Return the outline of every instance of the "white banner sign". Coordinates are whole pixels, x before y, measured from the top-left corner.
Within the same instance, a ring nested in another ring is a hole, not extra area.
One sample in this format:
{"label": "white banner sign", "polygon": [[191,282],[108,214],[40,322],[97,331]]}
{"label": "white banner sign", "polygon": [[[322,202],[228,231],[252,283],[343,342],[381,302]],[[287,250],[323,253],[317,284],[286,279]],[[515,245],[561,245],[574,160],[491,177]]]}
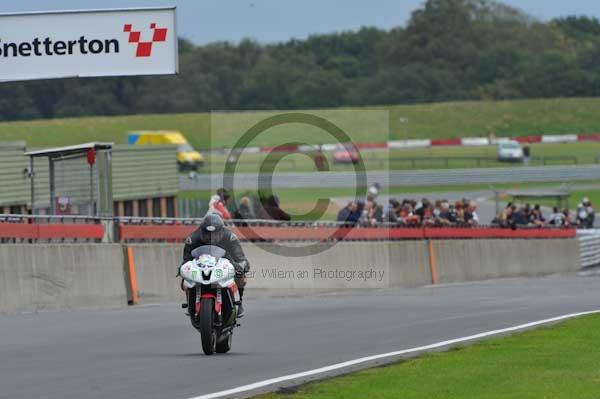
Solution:
{"label": "white banner sign", "polygon": [[77,77],[176,74],[178,69],[177,38],[175,8],[107,10],[5,14],[0,15],[0,81]]}

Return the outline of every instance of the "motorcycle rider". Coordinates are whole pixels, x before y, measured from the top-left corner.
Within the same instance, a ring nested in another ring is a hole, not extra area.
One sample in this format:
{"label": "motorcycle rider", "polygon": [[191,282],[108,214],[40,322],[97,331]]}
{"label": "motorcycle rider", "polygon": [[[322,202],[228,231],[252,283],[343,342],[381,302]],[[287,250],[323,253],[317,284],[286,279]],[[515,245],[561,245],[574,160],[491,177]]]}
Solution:
{"label": "motorcycle rider", "polygon": [[205,245],[214,245],[220,247],[226,251],[225,257],[231,262],[236,271],[235,281],[239,291],[240,299],[238,306],[238,317],[242,317],[244,313],[242,303],[242,299],[246,282],[245,274],[249,271],[250,267],[249,263],[244,253],[239,240],[235,234],[225,226],[222,218],[218,214],[210,213],[203,218],[199,227],[190,236],[186,238],[183,253],[183,260],[182,264],[193,259],[191,253],[196,248]]}

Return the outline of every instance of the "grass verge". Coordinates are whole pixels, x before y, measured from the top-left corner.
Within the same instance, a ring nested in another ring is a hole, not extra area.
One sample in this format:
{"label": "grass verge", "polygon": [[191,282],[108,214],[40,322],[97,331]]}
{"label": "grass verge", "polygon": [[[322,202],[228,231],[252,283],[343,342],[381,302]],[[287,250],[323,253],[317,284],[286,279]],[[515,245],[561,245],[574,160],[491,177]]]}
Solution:
{"label": "grass verge", "polygon": [[[463,102],[411,105],[395,105],[384,107],[352,109],[350,113],[335,109],[315,111],[320,115],[339,124],[355,142],[383,141],[390,139],[467,137],[480,136],[518,136],[535,134],[600,133],[600,98],[573,98],[536,100]],[[229,112],[213,114],[212,122],[210,113],[149,115],[107,117],[91,117],[0,123],[0,141],[25,140],[30,148],[76,144],[91,141],[108,141],[118,143],[126,143],[126,131],[163,129],[183,131],[193,146],[199,149],[229,147],[248,129],[255,123],[275,114],[274,112]],[[279,145],[288,141],[303,141],[313,143],[333,142],[330,137],[317,129],[311,129],[299,124],[287,124],[273,130],[273,134],[262,135],[250,144],[260,146]],[[362,111],[381,110],[388,112],[389,120],[370,120]],[[211,132],[211,125],[220,127]]]}
{"label": "grass verge", "polygon": [[[405,170],[428,169],[479,168],[492,167],[521,167],[523,163],[510,163],[497,161],[496,146],[484,146],[482,147],[439,147],[383,151],[362,151],[363,162],[367,170]],[[598,163],[600,158],[600,142],[579,142],[575,143],[545,144],[535,144],[530,147],[534,158],[529,166],[591,164]],[[286,155],[275,164],[262,165],[267,157],[267,153],[245,153],[240,157],[236,166],[236,172],[258,172],[261,166],[272,166],[275,172],[303,172],[316,170],[311,154],[298,153]],[[212,154],[206,158],[207,166],[201,169],[199,173],[223,173],[227,160],[227,155],[221,154]],[[353,165],[347,164],[334,164],[331,152],[325,152],[330,171],[354,171]]]}
{"label": "grass verge", "polygon": [[600,339],[600,316],[595,315],[565,322],[558,325],[507,337],[488,340],[466,347],[442,353],[433,353],[385,367],[370,369],[321,382],[304,385],[295,390],[287,390],[285,394],[274,393],[257,397],[257,399],[332,399],[372,398],[385,399],[389,398],[418,399],[441,398],[453,399],[472,398],[501,399],[512,398],[597,399],[600,391],[600,351],[597,347]]}

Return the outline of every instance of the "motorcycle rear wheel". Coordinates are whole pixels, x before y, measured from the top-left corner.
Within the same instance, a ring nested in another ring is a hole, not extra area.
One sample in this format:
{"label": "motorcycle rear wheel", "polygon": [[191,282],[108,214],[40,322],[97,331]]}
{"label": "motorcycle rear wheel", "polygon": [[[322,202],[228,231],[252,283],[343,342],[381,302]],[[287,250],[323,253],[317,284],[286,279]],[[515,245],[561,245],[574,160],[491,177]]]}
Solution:
{"label": "motorcycle rear wheel", "polygon": [[200,324],[200,330],[203,352],[207,355],[211,355],[215,353],[216,349],[216,333],[213,320],[214,318],[213,312],[214,306],[214,300],[206,298],[201,301]]}

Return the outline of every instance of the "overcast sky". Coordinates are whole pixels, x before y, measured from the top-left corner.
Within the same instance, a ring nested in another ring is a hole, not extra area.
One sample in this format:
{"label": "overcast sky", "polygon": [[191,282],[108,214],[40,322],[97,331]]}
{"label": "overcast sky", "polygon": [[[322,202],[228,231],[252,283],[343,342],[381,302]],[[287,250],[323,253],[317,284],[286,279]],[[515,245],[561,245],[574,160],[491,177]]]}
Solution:
{"label": "overcast sky", "polygon": [[[133,7],[177,4],[178,12],[179,35],[200,44],[222,40],[235,41],[248,37],[263,42],[285,41],[291,38],[304,38],[313,33],[327,33],[344,30],[354,30],[362,26],[374,26],[385,29],[404,24],[413,10],[423,4],[422,0],[242,0],[33,0],[0,0],[0,12],[65,9]],[[505,3],[521,8],[535,17],[542,19],[550,19],[554,17],[574,14],[600,17],[600,0],[504,0]]]}

